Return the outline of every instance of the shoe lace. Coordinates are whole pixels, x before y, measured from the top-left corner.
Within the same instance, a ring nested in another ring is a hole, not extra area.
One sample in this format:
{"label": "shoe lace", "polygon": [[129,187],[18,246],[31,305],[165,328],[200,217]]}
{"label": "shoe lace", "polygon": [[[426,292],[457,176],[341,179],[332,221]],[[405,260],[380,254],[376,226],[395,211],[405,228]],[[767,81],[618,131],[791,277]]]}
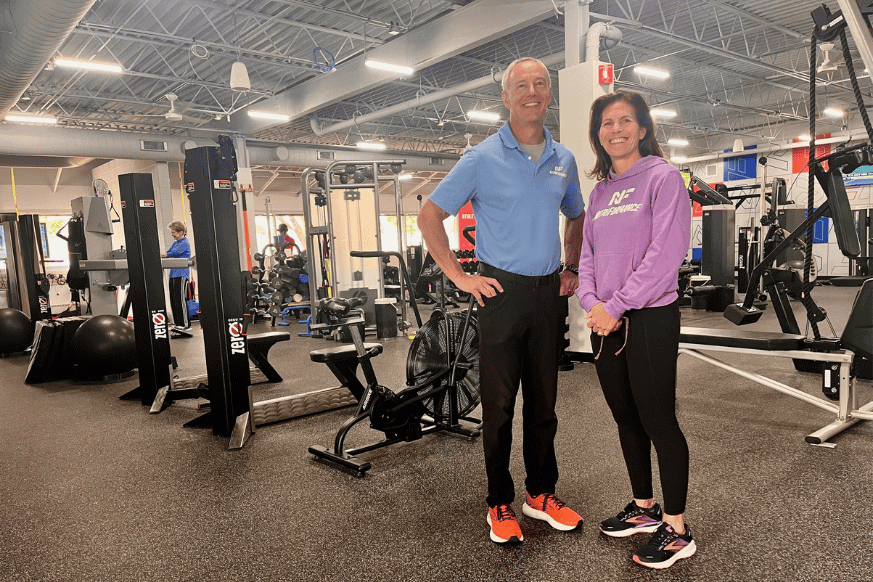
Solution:
{"label": "shoe lace", "polygon": [[662,549],[671,542],[674,538],[678,537],[674,530],[665,524],[664,524],[656,530],[651,539],[650,544]]}
{"label": "shoe lace", "polygon": [[509,519],[515,519],[515,514],[513,509],[511,505],[507,504],[505,505],[500,505],[495,507],[496,512],[498,521],[503,521]]}
{"label": "shoe lace", "polygon": [[618,520],[622,521],[629,517],[639,514],[641,509],[635,503],[631,502],[616,516]]}
{"label": "shoe lace", "polygon": [[544,507],[548,507],[550,505],[555,508],[559,510],[567,506],[564,502],[559,499],[555,494],[550,493],[546,493],[544,496]]}

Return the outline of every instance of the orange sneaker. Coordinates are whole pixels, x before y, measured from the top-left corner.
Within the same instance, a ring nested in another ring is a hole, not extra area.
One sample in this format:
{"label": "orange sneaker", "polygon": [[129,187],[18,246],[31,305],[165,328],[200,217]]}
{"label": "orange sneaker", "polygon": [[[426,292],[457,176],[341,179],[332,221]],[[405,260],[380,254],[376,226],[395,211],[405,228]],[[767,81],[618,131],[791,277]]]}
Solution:
{"label": "orange sneaker", "polygon": [[532,498],[528,492],[523,507],[523,512],[526,516],[545,521],[555,529],[563,531],[575,530],[583,524],[583,518],[569,507],[552,493],[545,493]]}
{"label": "orange sneaker", "polygon": [[487,521],[490,526],[490,539],[496,543],[520,543],[524,539],[511,504],[505,504],[489,508]]}

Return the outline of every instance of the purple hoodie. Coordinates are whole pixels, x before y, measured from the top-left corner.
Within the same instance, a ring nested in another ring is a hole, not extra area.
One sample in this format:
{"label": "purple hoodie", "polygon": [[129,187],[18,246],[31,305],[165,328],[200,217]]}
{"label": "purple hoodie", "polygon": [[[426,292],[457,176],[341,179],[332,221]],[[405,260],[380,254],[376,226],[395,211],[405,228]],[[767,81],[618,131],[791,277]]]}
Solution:
{"label": "purple hoodie", "polygon": [[619,319],[627,310],[668,305],[678,298],[678,270],[690,246],[691,204],[687,190],[679,171],[661,157],[648,156],[638,160],[622,177],[611,173],[607,180],[599,182],[591,194],[584,225],[584,238],[579,268],[579,285],[576,293],[583,308],[588,312],[600,301],[609,315]]}

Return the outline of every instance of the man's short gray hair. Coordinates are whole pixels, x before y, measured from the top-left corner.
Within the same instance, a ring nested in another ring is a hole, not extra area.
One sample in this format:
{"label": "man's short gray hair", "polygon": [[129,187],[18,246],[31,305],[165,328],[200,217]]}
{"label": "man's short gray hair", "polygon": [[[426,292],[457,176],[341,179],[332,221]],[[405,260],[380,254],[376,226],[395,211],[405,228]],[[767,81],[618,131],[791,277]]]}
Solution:
{"label": "man's short gray hair", "polygon": [[522,57],[511,62],[504,71],[501,81],[501,86],[503,91],[507,91],[508,89],[509,78],[511,73],[518,64],[529,61],[538,63],[546,72],[546,76],[548,79],[549,87],[551,87],[551,78],[547,67],[541,60],[533,57]]}

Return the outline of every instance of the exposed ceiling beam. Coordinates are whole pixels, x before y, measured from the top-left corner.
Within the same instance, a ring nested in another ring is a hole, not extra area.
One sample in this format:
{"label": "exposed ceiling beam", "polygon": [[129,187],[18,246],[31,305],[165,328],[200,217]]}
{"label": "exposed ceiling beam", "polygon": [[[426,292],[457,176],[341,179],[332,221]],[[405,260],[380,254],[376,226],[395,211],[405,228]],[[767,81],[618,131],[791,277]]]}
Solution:
{"label": "exposed ceiling beam", "polygon": [[[331,74],[318,76],[257,105],[258,109],[283,112],[295,119],[308,115],[328,105],[397,79],[401,75],[373,70],[363,66],[366,58],[410,66],[420,69],[516,31],[553,14],[554,6],[541,0],[480,0],[400,36],[393,40],[348,61]],[[276,124],[239,115],[230,128],[237,132],[246,135]]]}
{"label": "exposed ceiling beam", "polygon": [[149,31],[103,25],[82,21],[74,32],[78,34],[85,34],[100,38],[119,38],[129,42],[133,42],[150,45],[157,45],[184,51],[191,45],[200,45],[212,50],[232,57],[236,59],[241,57],[244,62],[261,64],[283,68],[287,68],[310,73],[319,72],[312,60],[263,51],[254,50],[218,42],[213,42],[154,31]]}
{"label": "exposed ceiling beam", "polygon": [[351,32],[306,23],[291,19],[272,16],[241,8],[234,8],[230,5],[223,4],[206,0],[187,0],[188,3],[208,7],[220,12],[223,15],[231,13],[247,17],[263,23],[277,23],[294,28],[302,28],[308,30],[371,43],[381,43],[381,41],[373,37]]}

